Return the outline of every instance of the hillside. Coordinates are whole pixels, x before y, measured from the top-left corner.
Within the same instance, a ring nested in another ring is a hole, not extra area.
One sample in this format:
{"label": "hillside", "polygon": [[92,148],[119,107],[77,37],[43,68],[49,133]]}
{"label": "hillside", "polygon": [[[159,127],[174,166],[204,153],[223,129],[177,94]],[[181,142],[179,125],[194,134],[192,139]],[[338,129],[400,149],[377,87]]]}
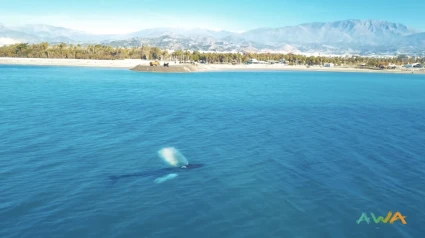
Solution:
{"label": "hillside", "polygon": [[116,35],[96,35],[80,31],[59,27],[35,24],[16,27],[8,27],[0,24],[0,39],[7,40],[11,42],[22,42],[37,43],[45,41],[51,43],[57,43],[62,42],[74,44],[96,43],[119,47],[138,47],[142,45],[157,46],[163,48],[175,50],[228,51],[272,51],[301,53],[352,54],[360,54],[364,55],[373,54],[421,54],[425,52],[425,33],[419,32],[404,25],[387,21],[369,20],[342,20],[344,21],[310,23],[276,28],[260,28],[240,33],[225,31],[216,31],[200,28],[187,29],[173,28],[158,28],[146,29],[128,34]]}

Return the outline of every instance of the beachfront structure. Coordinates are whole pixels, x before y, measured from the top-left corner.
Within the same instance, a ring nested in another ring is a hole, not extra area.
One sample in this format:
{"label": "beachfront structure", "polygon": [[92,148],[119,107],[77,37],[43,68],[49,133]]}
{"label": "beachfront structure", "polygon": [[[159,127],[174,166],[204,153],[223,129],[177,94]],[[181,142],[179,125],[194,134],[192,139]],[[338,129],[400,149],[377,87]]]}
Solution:
{"label": "beachfront structure", "polygon": [[332,63],[326,63],[325,62],[324,67],[334,67],[334,64]]}
{"label": "beachfront structure", "polygon": [[246,63],[251,64],[266,64],[268,63],[264,61],[260,61],[256,59],[253,58],[251,59]]}
{"label": "beachfront structure", "polygon": [[395,69],[398,67],[394,64],[390,63],[387,67],[389,69]]}
{"label": "beachfront structure", "polygon": [[404,67],[409,68],[422,68],[423,66],[419,63],[414,63],[412,64],[408,64]]}
{"label": "beachfront structure", "polygon": [[258,60],[253,58],[254,59],[251,59],[247,62],[250,64],[259,64],[260,60],[259,62]]}

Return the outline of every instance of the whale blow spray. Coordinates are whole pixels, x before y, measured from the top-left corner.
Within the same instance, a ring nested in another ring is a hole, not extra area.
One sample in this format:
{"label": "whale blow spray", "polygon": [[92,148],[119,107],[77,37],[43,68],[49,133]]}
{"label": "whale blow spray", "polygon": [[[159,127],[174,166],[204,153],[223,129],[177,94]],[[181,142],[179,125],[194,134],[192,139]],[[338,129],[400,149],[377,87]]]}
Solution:
{"label": "whale blow spray", "polygon": [[167,147],[169,148],[164,148],[159,151],[158,152],[159,156],[163,159],[164,162],[171,166],[175,167],[179,167],[186,166],[189,164],[187,160],[178,150],[173,147]]}

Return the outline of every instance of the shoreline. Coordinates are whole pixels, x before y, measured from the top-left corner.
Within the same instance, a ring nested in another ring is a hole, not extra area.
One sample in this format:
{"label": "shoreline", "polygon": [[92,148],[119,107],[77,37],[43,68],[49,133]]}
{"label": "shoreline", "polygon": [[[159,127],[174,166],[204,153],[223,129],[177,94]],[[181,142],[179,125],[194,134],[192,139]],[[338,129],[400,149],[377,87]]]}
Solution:
{"label": "shoreline", "polygon": [[[208,65],[205,70],[201,69],[200,71],[207,72],[242,72],[277,71],[293,71],[316,72],[335,72],[358,73],[373,73],[396,74],[412,74],[412,71],[413,70],[403,69],[380,70],[378,69],[366,69],[351,67],[327,67],[313,66],[308,68],[305,66],[298,65],[298,66],[272,65]],[[414,69],[413,74],[425,74],[425,69]]]}
{"label": "shoreline", "polygon": [[[198,69],[190,72],[237,72],[272,71],[294,71],[317,72],[341,72],[364,73],[381,73],[404,74],[425,74],[425,69],[402,69],[382,70],[364,69],[352,67],[323,67],[317,66],[307,67],[303,65],[289,66],[280,64],[268,65],[245,65],[217,64],[208,64],[206,65],[202,64],[197,66],[189,65]],[[86,67],[109,68],[131,69],[139,65],[148,67],[150,60],[133,59],[117,60],[102,60],[80,59],[63,59],[41,58],[12,58],[0,57],[0,65],[23,65],[46,66],[63,66]],[[183,64],[174,64],[174,62],[170,62],[170,66],[186,66]],[[160,69],[156,73],[162,73]]]}
{"label": "shoreline", "polygon": [[103,60],[81,59],[68,59],[46,58],[20,58],[4,57],[0,57],[0,65],[17,65],[40,66],[65,66],[88,67],[115,68],[129,69],[144,61],[136,59],[116,60]]}

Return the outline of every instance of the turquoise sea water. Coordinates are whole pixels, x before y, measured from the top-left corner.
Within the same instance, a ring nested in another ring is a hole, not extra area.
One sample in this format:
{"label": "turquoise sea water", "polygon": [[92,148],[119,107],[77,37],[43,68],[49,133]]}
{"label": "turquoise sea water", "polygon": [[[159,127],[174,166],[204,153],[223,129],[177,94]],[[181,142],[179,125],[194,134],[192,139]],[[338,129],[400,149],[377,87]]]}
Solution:
{"label": "turquoise sea water", "polygon": [[[194,237],[336,237],[423,237],[425,216],[425,76],[417,75],[305,72],[243,72],[176,74],[159,74],[139,73],[125,70],[59,67],[0,66],[0,238],[93,237]],[[203,164],[200,168],[184,170],[168,170],[156,152],[167,146],[175,146],[192,164]],[[355,223],[363,211],[385,216],[390,211],[399,211],[406,217],[407,225],[397,222],[393,224]],[[165,177],[169,180],[157,184],[156,179]]]}

